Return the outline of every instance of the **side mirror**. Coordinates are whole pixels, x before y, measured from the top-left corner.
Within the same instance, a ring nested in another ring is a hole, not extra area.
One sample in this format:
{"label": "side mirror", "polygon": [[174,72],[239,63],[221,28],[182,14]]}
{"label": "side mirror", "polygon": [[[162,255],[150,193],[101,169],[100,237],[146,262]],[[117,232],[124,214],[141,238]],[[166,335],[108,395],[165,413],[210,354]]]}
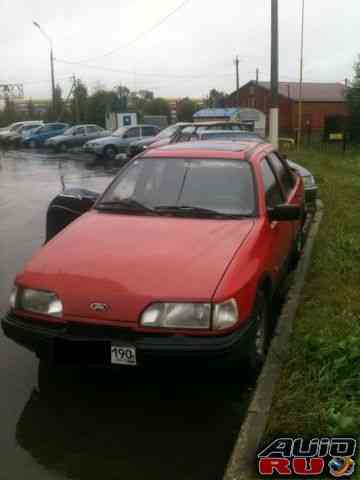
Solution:
{"label": "side mirror", "polygon": [[267,210],[269,219],[270,222],[277,221],[293,221],[300,220],[302,215],[302,208],[298,205],[290,205],[282,204],[284,205],[279,205],[273,208],[270,208]]}

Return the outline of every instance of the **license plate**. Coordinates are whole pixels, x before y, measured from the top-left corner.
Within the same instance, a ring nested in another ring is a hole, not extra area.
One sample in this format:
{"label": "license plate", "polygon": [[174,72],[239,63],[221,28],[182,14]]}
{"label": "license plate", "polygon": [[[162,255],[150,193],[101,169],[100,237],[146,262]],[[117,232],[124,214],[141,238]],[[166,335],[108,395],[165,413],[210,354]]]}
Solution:
{"label": "license plate", "polygon": [[111,363],[113,364],[126,365],[135,366],[137,365],[136,352],[136,348],[131,346],[113,345],[111,347]]}

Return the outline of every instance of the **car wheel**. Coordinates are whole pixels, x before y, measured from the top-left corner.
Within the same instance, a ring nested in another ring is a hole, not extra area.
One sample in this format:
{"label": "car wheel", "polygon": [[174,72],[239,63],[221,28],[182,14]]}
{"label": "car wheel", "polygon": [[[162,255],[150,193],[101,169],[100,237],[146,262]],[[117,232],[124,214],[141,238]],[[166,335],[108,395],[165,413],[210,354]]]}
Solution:
{"label": "car wheel", "polygon": [[29,143],[29,147],[33,149],[37,148],[37,144],[36,140],[30,140]]}
{"label": "car wheel", "polygon": [[249,368],[249,372],[252,377],[256,375],[263,364],[267,355],[270,339],[270,324],[268,310],[268,302],[264,290],[259,290],[256,296],[255,302],[252,315],[252,320],[255,324],[255,331],[251,348],[249,349],[247,361]]}
{"label": "car wheel", "polygon": [[301,228],[296,238],[294,247],[290,263],[290,268],[291,270],[295,269],[302,254],[305,241],[305,237],[303,229]]}
{"label": "car wheel", "polygon": [[58,150],[59,152],[64,153],[68,150],[68,147],[66,143],[61,143],[60,145],[59,143]]}
{"label": "car wheel", "polygon": [[107,159],[111,160],[115,159],[116,156],[118,152],[117,151],[114,146],[109,146],[105,148],[104,152],[105,156]]}

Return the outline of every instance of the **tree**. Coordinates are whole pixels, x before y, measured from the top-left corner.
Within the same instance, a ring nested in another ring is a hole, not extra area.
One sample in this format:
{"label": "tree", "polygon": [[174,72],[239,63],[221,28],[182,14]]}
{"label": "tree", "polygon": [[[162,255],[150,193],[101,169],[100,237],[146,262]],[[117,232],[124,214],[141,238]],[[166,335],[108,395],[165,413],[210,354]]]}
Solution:
{"label": "tree", "polygon": [[186,98],[181,99],[177,107],[177,115],[178,121],[183,122],[192,122],[193,120],[193,116],[196,111],[200,109],[197,103],[190,99],[191,98],[186,97]]}
{"label": "tree", "polygon": [[33,120],[38,116],[35,110],[35,106],[33,101],[31,100],[33,99],[29,99],[26,106],[27,108],[27,116],[29,120]]}
{"label": "tree", "polygon": [[209,108],[223,108],[225,107],[227,95],[224,92],[218,91],[215,89],[211,89],[206,103]]}
{"label": "tree", "polygon": [[143,110],[143,114],[148,115],[163,115],[167,117],[168,121],[170,121],[171,117],[171,109],[169,103],[164,98],[158,97],[145,103],[144,106]]}
{"label": "tree", "polygon": [[360,54],[354,66],[354,77],[350,87],[346,90],[346,99],[349,111],[351,115],[350,124],[350,131],[352,139],[360,139]]}
{"label": "tree", "polygon": [[105,126],[105,117],[107,112],[115,111],[117,110],[112,109],[118,100],[117,93],[113,91],[99,90],[88,97],[87,104],[87,121],[93,123],[103,126]]}
{"label": "tree", "polygon": [[16,121],[18,116],[16,110],[15,104],[13,100],[11,100],[7,95],[5,98],[5,105],[3,113],[3,120],[6,125],[7,125]]}
{"label": "tree", "polygon": [[73,90],[73,97],[70,106],[72,114],[73,119],[78,123],[86,121],[87,113],[87,107],[88,93],[86,85],[82,81],[78,79],[79,80],[75,80],[75,84]]}

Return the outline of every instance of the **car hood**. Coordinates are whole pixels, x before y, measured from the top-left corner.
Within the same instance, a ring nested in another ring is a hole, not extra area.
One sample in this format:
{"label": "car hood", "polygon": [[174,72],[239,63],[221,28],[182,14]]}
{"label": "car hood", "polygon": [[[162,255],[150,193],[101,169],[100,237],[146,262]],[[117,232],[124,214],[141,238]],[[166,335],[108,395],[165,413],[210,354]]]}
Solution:
{"label": "car hood", "polygon": [[[146,306],[156,301],[210,301],[229,263],[254,226],[254,219],[233,220],[181,218],[176,217],[128,215],[99,212],[93,209],[71,224],[38,251],[16,280],[20,285],[56,292],[63,301],[65,319],[100,319],[112,323],[117,322],[135,324]],[[110,307],[106,312],[94,313],[89,306],[94,302],[104,303]]]}
{"label": "car hood", "polygon": [[88,145],[95,144],[95,143],[98,144],[105,145],[110,143],[114,144],[118,144],[123,142],[125,140],[121,137],[117,136],[108,135],[106,136],[99,137],[88,142],[87,143]]}
{"label": "car hood", "polygon": [[60,134],[62,135],[57,135],[46,140],[46,143],[55,143],[63,141],[73,137],[72,135],[66,135]]}
{"label": "car hood", "polygon": [[151,144],[157,140],[157,137],[155,136],[151,136],[153,137],[147,137],[141,140],[135,141],[130,143],[132,144],[129,145],[142,146],[146,146]]}

